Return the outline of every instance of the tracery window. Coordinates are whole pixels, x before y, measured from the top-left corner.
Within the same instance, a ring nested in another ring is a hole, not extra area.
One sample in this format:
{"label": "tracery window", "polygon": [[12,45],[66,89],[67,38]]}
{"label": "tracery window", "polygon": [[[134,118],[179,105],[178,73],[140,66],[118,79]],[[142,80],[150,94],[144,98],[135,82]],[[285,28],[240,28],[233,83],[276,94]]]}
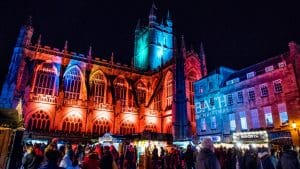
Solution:
{"label": "tracery window", "polygon": [[65,75],[64,80],[64,84],[65,98],[70,99],[79,99],[81,84],[80,71],[74,68],[73,68]]}
{"label": "tracery window", "polygon": [[138,82],[137,88],[137,92],[138,104],[144,104],[146,101],[146,88],[144,84],[140,82],[139,84]]}
{"label": "tracery window", "polygon": [[135,128],[133,123],[129,121],[126,121],[122,123],[120,129],[120,134],[123,135],[131,134],[135,133]]}
{"label": "tracery window", "polygon": [[166,80],[166,87],[165,85],[166,93],[166,100],[167,100],[166,104],[166,108],[169,109],[172,107],[173,93],[173,88],[172,84],[173,80],[173,76],[171,75],[169,75]]}
{"label": "tracery window", "polygon": [[150,123],[146,125],[144,131],[155,132],[157,132],[156,125],[152,123]]}
{"label": "tracery window", "polygon": [[44,63],[46,64],[43,64],[42,68],[37,71],[34,88],[34,93],[36,94],[53,95],[55,81],[56,77],[56,73],[54,69],[53,70],[53,65],[49,63]]}
{"label": "tracery window", "polygon": [[170,123],[167,127],[166,133],[171,134],[172,134],[172,125]]}
{"label": "tracery window", "polygon": [[64,131],[68,133],[75,132],[80,132],[82,127],[82,121],[80,117],[74,114],[71,115],[67,117],[63,120],[62,129]]}
{"label": "tracery window", "polygon": [[127,89],[125,79],[121,78],[117,78],[115,82],[114,81],[115,97],[116,100],[120,100],[122,105],[124,106],[126,103],[126,93]]}
{"label": "tracery window", "polygon": [[105,89],[106,85],[104,75],[100,73],[97,73],[97,74],[93,76],[91,84],[92,86],[92,91],[94,95],[94,101],[97,103],[104,103],[105,93]]}
{"label": "tracery window", "polygon": [[160,111],[162,106],[161,101],[161,96],[162,98],[161,93],[163,92],[158,92],[158,93],[154,98],[154,110]]}
{"label": "tracery window", "polygon": [[32,114],[28,122],[27,129],[30,130],[36,131],[37,130],[41,130],[48,131],[50,127],[50,119],[48,114],[41,110],[39,111],[35,112],[37,113]]}
{"label": "tracery window", "polygon": [[110,128],[108,120],[103,117],[100,117],[102,118],[98,118],[97,121],[96,119],[93,125],[93,133],[101,135],[105,134],[106,132],[110,132]]}

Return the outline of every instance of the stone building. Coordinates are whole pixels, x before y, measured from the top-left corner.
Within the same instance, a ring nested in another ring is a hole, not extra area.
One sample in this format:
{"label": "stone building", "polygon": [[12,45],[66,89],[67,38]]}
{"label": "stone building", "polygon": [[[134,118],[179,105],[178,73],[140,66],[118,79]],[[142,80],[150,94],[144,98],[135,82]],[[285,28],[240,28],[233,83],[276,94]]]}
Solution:
{"label": "stone building", "polygon": [[[269,134],[269,142],[293,142],[293,144],[299,145],[299,129],[293,129],[291,125],[300,125],[300,88],[299,84],[300,76],[300,59],[299,46],[293,42],[289,42],[289,51],[256,64],[237,71],[229,68],[221,67],[194,83],[195,91],[195,98],[197,133],[200,138],[210,136],[216,141],[229,143],[234,141],[233,133],[252,131],[267,131]],[[292,139],[281,139],[292,137]]]}
{"label": "stone building", "polygon": [[[143,26],[138,22],[135,32],[135,47],[131,66],[115,62],[113,53],[108,61],[95,55],[90,47],[86,55],[69,51],[67,40],[62,50],[42,45],[41,35],[33,44],[32,36],[35,32],[30,22],[21,28],[13,53],[7,76],[2,88],[1,107],[11,108],[22,107],[25,127],[28,131],[40,131],[54,133],[88,134],[101,135],[107,132],[124,135],[148,131],[156,133],[167,133],[172,134],[175,126],[181,128],[183,123],[186,129],[183,136],[173,135],[175,139],[189,138],[195,131],[196,125],[194,117],[194,111],[192,82],[200,79],[206,73],[205,53],[199,55],[193,50],[189,51],[181,49],[184,53],[177,51],[176,41],[172,29],[172,21],[169,12],[164,23],[158,24],[156,16],[156,9],[154,5],[150,8],[149,25]],[[175,86],[183,85],[188,87],[182,96],[185,100],[185,112],[176,113],[187,116],[182,124],[175,122],[176,102]],[[184,64],[180,71],[176,66],[177,57],[182,57]],[[176,84],[176,72],[184,73],[184,79]]]}

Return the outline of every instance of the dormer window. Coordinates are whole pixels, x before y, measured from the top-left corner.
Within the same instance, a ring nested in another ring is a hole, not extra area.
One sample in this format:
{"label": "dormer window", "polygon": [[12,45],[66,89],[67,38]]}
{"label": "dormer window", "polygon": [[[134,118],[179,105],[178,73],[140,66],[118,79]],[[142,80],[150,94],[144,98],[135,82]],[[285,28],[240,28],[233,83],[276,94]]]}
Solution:
{"label": "dormer window", "polygon": [[247,79],[250,79],[254,77],[255,76],[255,72],[253,71],[248,73],[247,74]]}
{"label": "dormer window", "polygon": [[274,66],[272,65],[265,68],[265,70],[266,74],[268,72],[270,72],[274,70]]}

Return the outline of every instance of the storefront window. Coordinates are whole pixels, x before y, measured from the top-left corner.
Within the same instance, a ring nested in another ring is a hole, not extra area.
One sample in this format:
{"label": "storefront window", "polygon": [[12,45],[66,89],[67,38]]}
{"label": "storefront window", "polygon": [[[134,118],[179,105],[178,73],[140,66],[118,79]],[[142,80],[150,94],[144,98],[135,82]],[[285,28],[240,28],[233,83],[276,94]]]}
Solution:
{"label": "storefront window", "polygon": [[247,123],[246,116],[245,112],[241,112],[238,114],[240,114],[241,128],[243,130],[247,130],[248,128],[247,127]]}
{"label": "storefront window", "polygon": [[287,125],[288,123],[288,116],[286,108],[286,104],[284,103],[280,103],[282,104],[278,104],[278,110],[279,112],[281,125]]}
{"label": "storefront window", "polygon": [[264,110],[266,125],[266,127],[273,127],[273,121],[271,108],[272,107],[268,106],[263,108]]}
{"label": "storefront window", "polygon": [[229,114],[230,128],[231,131],[235,131],[236,129],[235,115],[235,113],[231,113],[233,114]]}

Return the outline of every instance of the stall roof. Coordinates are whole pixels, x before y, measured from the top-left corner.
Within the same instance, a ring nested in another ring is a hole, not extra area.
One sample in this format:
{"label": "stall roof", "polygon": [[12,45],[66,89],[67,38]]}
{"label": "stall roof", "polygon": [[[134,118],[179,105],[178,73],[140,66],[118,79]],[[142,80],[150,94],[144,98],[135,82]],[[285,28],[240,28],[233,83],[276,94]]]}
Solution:
{"label": "stall roof", "polygon": [[8,109],[0,108],[0,126],[12,128],[16,128],[20,127],[20,122],[17,110],[15,109]]}

